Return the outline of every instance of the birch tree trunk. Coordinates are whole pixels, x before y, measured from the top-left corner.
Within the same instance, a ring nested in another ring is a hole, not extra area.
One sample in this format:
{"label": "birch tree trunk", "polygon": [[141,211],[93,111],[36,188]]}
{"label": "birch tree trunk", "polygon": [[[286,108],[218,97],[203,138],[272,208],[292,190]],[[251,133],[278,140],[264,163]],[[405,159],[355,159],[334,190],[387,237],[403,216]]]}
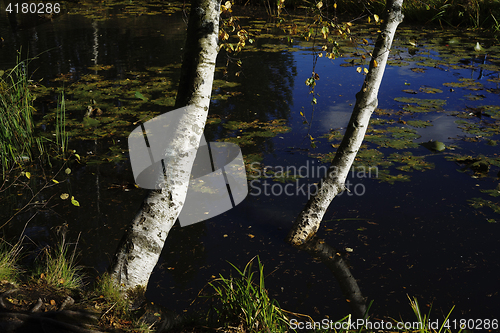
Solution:
{"label": "birch tree trunk", "polygon": [[133,220],[120,243],[110,270],[112,278],[125,290],[138,286],[146,286],[153,270],[158,260],[168,234],[182,210],[189,183],[190,173],[203,132],[208,113],[218,47],[218,40],[220,5],[219,0],[193,0],[189,18],[185,51],[176,103],[176,109],[189,105],[188,112],[184,112],[175,127],[174,139],[164,156],[170,156],[168,162],[168,173],[163,174],[164,180],[163,187],[159,190],[152,190],[145,199],[140,210]]}
{"label": "birch tree trunk", "polygon": [[362,87],[361,91],[356,94],[356,102],[346,132],[326,175],[318,187],[317,194],[311,197],[295,221],[285,240],[293,245],[301,245],[314,236],[328,207],[337,194],[345,189],[345,180],[364,138],[370,118],[378,103],[377,98],[378,93],[385,69],[389,53],[397,26],[402,22],[403,18],[401,11],[403,0],[388,0],[385,7],[386,14],[385,21],[377,40],[370,63],[369,70]]}

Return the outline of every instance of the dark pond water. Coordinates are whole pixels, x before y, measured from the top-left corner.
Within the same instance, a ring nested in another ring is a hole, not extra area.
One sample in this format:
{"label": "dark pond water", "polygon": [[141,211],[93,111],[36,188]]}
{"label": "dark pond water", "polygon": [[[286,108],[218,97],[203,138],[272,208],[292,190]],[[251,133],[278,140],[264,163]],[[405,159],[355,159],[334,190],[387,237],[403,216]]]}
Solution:
{"label": "dark pond water", "polygon": [[[499,76],[500,49],[492,38],[455,31],[427,31],[402,27],[399,31],[380,91],[378,109],[357,164],[361,167],[373,166],[379,169],[370,176],[355,171],[349,178],[351,192],[336,197],[326,214],[318,235],[343,255],[365,298],[374,302],[371,310],[378,319],[386,315],[413,319],[406,295],[416,296],[424,307],[432,302],[436,318],[455,305],[455,318],[498,318],[500,270],[498,242],[500,215],[496,213],[499,165]],[[348,119],[364,76],[356,71],[361,48],[344,45],[343,57],[333,60],[319,57],[315,70],[309,44],[296,42],[292,49],[283,39],[265,35],[240,56],[244,60],[242,70],[230,63],[227,77],[222,76],[226,54],[220,54],[211,117],[223,120],[207,125],[206,136],[209,141],[232,137],[242,148],[247,163],[258,161],[268,169],[301,168],[304,178],[284,184],[275,179],[256,179],[246,200],[237,207],[215,218],[183,228],[174,226],[148,288],[148,298],[181,313],[212,277],[231,274],[229,262],[242,267],[257,254],[264,261],[269,292],[287,310],[310,314],[317,319],[342,317],[351,311],[332,272],[322,262],[285,244],[283,238],[307,200],[307,188],[322,177],[321,170]],[[72,175],[57,178],[67,182],[41,193],[37,200],[50,202],[44,207],[36,206],[15,218],[2,229],[9,238],[20,234],[31,216],[37,212],[24,231],[39,245],[46,244],[55,227],[67,222],[73,240],[80,234],[81,264],[103,273],[125,229],[139,206],[146,191],[136,188],[128,159],[126,138],[139,120],[144,121],[171,109],[177,82],[185,29],[182,13],[161,15],[125,15],[122,10],[109,11],[106,21],[79,15],[63,15],[35,26],[14,30],[5,15],[0,18],[0,35],[5,39],[0,51],[1,67],[8,68],[15,64],[16,50],[37,58],[30,64],[34,80],[42,79],[37,117],[41,131],[52,132],[57,87],[65,86],[72,149],[84,158],[82,164],[72,163]],[[267,122],[282,118],[292,130],[269,137],[254,137],[253,142],[242,132],[222,126],[230,121]],[[30,192],[11,191],[2,195],[1,224],[25,204]],[[83,115],[93,99],[105,112],[98,124],[84,124]],[[312,111],[310,91],[304,83],[313,70],[321,75],[314,92],[318,102]],[[435,153],[418,144],[432,140],[446,144],[446,150]],[[81,203],[79,208],[59,199],[61,192],[69,192]],[[36,169],[30,182],[34,191],[44,185]],[[486,52],[473,52],[477,41],[485,47]],[[140,91],[149,101],[134,98],[135,91]],[[315,139],[316,149],[311,148],[308,133]],[[262,33],[261,21],[250,22]],[[312,119],[310,130],[302,121]]]}

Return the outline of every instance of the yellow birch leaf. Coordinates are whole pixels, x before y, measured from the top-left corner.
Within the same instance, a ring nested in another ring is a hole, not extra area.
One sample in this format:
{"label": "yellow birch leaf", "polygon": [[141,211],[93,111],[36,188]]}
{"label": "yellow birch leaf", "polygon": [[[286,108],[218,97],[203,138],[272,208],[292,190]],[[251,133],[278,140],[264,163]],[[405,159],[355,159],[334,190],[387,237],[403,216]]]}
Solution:
{"label": "yellow birch leaf", "polygon": [[25,175],[29,180],[31,177],[31,176],[30,172],[26,172]]}
{"label": "yellow birch leaf", "polygon": [[80,206],[78,201],[74,199],[74,196],[71,197],[71,202],[74,206],[78,206],[78,207]]}

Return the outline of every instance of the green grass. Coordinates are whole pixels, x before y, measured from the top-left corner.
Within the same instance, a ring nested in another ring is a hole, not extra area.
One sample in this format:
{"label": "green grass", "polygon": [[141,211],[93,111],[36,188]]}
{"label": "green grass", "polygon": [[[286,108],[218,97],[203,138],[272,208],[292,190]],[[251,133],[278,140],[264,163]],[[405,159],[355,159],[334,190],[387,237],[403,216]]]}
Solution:
{"label": "green grass", "polygon": [[7,281],[13,284],[17,282],[18,276],[20,272],[20,269],[17,263],[20,256],[21,247],[19,243],[12,246],[5,241],[0,239],[0,281]]}
{"label": "green grass", "polygon": [[252,332],[288,332],[289,319],[276,300],[270,298],[265,288],[264,279],[264,267],[257,255],[258,269],[257,275],[252,269],[252,265],[255,257],[246,265],[243,271],[231,264],[238,274],[235,278],[231,277],[227,278],[221,276],[209,283],[215,293],[212,297],[220,304],[213,308],[216,314],[216,320],[218,324],[241,326],[245,331]]}
{"label": "green grass", "polygon": [[35,153],[43,156],[47,150],[47,143],[55,147],[55,155],[66,158],[69,137],[66,128],[66,104],[64,91],[59,98],[56,112],[55,133],[55,141],[50,137],[45,137],[36,133],[33,115],[36,110],[33,105],[35,97],[30,91],[31,81],[28,75],[28,65],[32,59],[22,60],[18,56],[16,65],[11,69],[4,71],[0,69],[0,162],[2,170],[2,178],[5,178],[9,170],[16,166],[22,167],[24,163],[32,161]]}
{"label": "green grass", "polygon": [[44,249],[42,256],[44,257],[42,262],[36,267],[36,276],[41,277],[43,281],[54,288],[73,289],[80,289],[83,285],[83,281],[81,275],[81,267],[76,265],[76,257],[75,259],[77,245],[75,243],[73,251],[70,252],[69,246],[64,239],[61,242],[57,247],[53,248],[48,247]]}
{"label": "green grass", "polygon": [[108,307],[108,311],[114,309],[113,315],[124,315],[128,311],[129,305],[129,301],[124,297],[122,292],[118,285],[114,282],[110,275],[105,273],[98,278],[94,287],[94,293],[97,297],[102,299],[103,307]]}
{"label": "green grass", "polygon": [[28,67],[29,60],[23,61],[18,57],[16,66],[8,71],[0,71],[0,160],[2,167],[2,173],[4,178],[7,171],[15,164],[20,165],[25,161],[32,159],[32,148],[36,146],[43,153],[43,145],[42,138],[34,136],[34,131],[35,127],[33,119],[33,113],[35,110],[33,106],[34,97],[29,90]]}
{"label": "green grass", "polygon": [[[449,328],[445,328],[445,325],[451,314],[454,308],[454,305],[443,320],[440,319],[439,322],[443,324],[436,328],[431,328],[429,324],[430,324],[430,313],[432,308],[431,306],[427,314],[423,313],[422,312],[417,300],[414,296],[412,300],[408,295],[410,303],[412,309],[416,317],[419,324],[419,329],[413,332],[426,333],[439,333],[443,332],[450,333],[453,331]],[[461,328],[458,332],[462,332]]]}

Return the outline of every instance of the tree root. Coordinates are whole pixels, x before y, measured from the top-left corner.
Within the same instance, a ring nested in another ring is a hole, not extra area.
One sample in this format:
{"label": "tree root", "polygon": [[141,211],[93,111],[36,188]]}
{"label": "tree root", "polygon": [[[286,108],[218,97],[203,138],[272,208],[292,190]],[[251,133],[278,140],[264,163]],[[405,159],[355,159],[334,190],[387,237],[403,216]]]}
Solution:
{"label": "tree root", "polygon": [[66,298],[57,311],[40,312],[44,302],[39,298],[35,305],[28,311],[18,311],[13,308],[13,304],[5,298],[18,290],[13,289],[0,294],[0,331],[8,333],[38,332],[45,333],[67,332],[82,333],[103,333],[93,329],[91,323],[97,323],[98,317],[93,313],[80,310],[70,310],[66,308],[74,304],[74,300],[69,296]]}

